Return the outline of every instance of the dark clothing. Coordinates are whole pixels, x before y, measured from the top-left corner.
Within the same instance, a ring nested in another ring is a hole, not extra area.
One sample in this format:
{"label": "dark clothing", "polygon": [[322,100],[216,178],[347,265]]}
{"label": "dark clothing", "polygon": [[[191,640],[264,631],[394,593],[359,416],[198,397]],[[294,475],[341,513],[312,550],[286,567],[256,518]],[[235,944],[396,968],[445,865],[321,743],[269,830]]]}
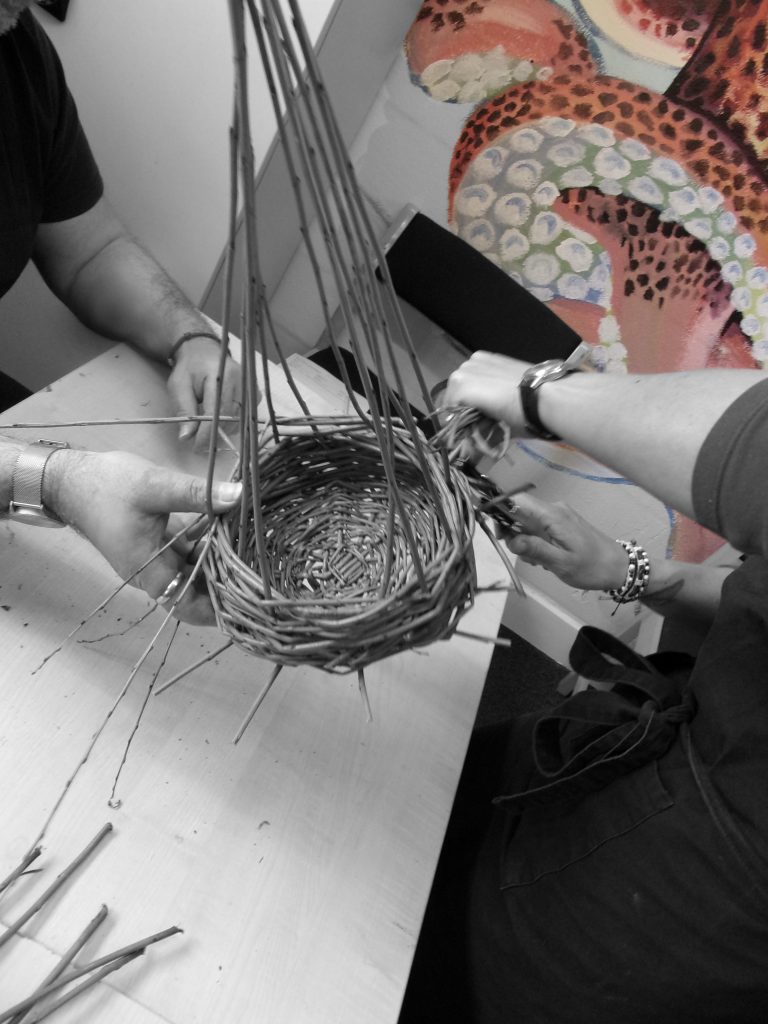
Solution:
{"label": "dark clothing", "polygon": [[[456,821],[446,843],[400,1021],[449,1019],[474,1024],[644,1024],[665,1020],[679,1024],[751,1024],[768,1020],[768,478],[768,385],[765,381],[735,402],[713,429],[700,454],[694,476],[696,518],[751,555],[726,583],[718,616],[698,655],[685,692],[692,712],[665,753],[580,798],[509,811],[500,803],[490,814],[491,797],[524,789],[534,773],[532,744],[537,715],[520,719],[502,743],[498,729],[484,751],[484,737],[477,737],[462,785]],[[481,846],[464,809],[480,797],[490,819]]]}
{"label": "dark clothing", "polygon": [[48,38],[30,13],[25,11],[14,29],[0,36],[0,296],[9,290],[31,257],[38,224],[69,219],[89,210],[103,194],[102,180],[79,121],[75,105],[66,85],[60,62]]}

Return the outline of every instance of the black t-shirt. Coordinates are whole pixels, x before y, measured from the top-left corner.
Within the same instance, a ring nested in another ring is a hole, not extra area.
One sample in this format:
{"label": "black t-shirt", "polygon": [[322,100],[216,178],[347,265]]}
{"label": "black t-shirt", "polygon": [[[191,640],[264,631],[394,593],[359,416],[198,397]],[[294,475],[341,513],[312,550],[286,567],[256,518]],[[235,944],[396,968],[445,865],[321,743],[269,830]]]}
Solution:
{"label": "black t-shirt", "polygon": [[0,296],[9,290],[30,258],[38,225],[42,222],[62,221],[86,212],[102,195],[103,187],[101,177],[79,121],[75,104],[67,88],[61,64],[48,38],[29,12],[22,15],[16,27],[0,37]]}

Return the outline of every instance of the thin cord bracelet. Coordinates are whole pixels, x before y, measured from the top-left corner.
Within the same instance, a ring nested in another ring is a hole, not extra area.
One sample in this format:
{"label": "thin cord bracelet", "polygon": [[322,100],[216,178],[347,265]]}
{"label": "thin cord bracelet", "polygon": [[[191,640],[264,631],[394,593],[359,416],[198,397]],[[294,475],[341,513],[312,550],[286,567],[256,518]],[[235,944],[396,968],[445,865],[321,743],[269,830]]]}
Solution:
{"label": "thin cord bracelet", "polygon": [[609,596],[619,605],[633,602],[639,600],[644,593],[648,585],[650,577],[650,559],[648,554],[635,540],[629,541],[617,539],[616,543],[620,544],[628,555],[628,566],[625,580],[621,587],[608,590]]}
{"label": "thin cord bracelet", "polygon": [[175,365],[175,356],[178,350],[185,342],[198,337],[211,339],[221,346],[222,340],[219,336],[212,332],[198,331],[192,331],[184,334],[174,343],[167,358],[168,365],[172,367]]}

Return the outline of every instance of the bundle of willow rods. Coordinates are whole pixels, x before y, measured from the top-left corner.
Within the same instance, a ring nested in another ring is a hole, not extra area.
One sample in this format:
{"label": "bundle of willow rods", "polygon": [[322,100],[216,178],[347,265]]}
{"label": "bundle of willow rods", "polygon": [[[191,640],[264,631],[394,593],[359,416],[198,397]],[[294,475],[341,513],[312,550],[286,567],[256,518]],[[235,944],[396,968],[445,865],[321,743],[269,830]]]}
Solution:
{"label": "bundle of willow rods", "polygon": [[[220,629],[245,650],[281,665],[308,664],[330,672],[362,671],[365,665],[396,652],[450,636],[475,597],[476,579],[472,540],[475,523],[472,492],[464,476],[453,468],[445,451],[431,447],[413,418],[394,350],[405,351],[429,416],[434,409],[315,59],[296,1],[288,0],[290,27],[277,0],[229,0],[235,59],[235,116],[230,134],[232,165],[229,245],[222,321],[229,323],[237,255],[237,209],[243,206],[243,378],[239,476],[245,488],[241,507],[220,520],[212,515],[205,572]],[[259,261],[259,243],[248,98],[248,31],[255,41],[272,100],[301,228],[329,340],[354,411],[351,417],[312,416],[292,377],[271,317]],[[304,415],[288,421],[274,414],[269,376],[269,358],[277,359]],[[354,393],[339,347],[345,339],[362,382],[362,400]],[[267,423],[258,423],[257,407],[263,395]],[[369,366],[379,381],[375,390]]]}

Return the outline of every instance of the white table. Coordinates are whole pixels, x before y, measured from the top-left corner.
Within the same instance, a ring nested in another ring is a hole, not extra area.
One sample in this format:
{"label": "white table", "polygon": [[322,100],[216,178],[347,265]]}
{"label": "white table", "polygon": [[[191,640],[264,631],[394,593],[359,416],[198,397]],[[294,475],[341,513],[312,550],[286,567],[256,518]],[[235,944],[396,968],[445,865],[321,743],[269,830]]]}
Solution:
{"label": "white table", "polygon": [[[457,636],[423,651],[400,654],[365,670],[374,721],[367,721],[355,676],[330,676],[311,670],[285,668],[237,747],[231,739],[273,666],[233,649],[150,700],[121,775],[118,810],[106,806],[112,783],[151,676],[142,669],[76,779],[45,836],[41,873],[22,879],[0,903],[0,924],[8,925],[109,820],[115,828],[87,865],[0,953],[0,1009],[27,995],[101,905],[108,903],[110,914],[81,963],[171,924],[185,929],[57,1013],[57,1023],[109,1020],[110,1024],[210,1024],[261,1021],[271,1024],[395,1024],[434,870],[493,646]],[[72,531],[37,528],[0,523],[0,877],[4,877],[29,846],[162,618],[158,610],[124,634],[90,644],[75,641],[124,630],[152,606],[140,592],[127,588],[39,671],[32,671],[115,586],[116,577],[100,556]],[[2,415],[3,423],[167,415],[163,373],[120,345]],[[178,447],[172,426],[119,426],[29,430],[33,436],[62,436],[91,448],[125,448],[188,470],[199,471],[205,459]],[[168,678],[223,642],[218,631],[181,627],[160,679]],[[482,594],[461,628],[490,637],[496,635],[505,594]],[[506,574],[484,537],[477,544],[480,583],[503,582]],[[335,381],[325,387],[313,366],[310,385],[322,401],[336,402]]]}

